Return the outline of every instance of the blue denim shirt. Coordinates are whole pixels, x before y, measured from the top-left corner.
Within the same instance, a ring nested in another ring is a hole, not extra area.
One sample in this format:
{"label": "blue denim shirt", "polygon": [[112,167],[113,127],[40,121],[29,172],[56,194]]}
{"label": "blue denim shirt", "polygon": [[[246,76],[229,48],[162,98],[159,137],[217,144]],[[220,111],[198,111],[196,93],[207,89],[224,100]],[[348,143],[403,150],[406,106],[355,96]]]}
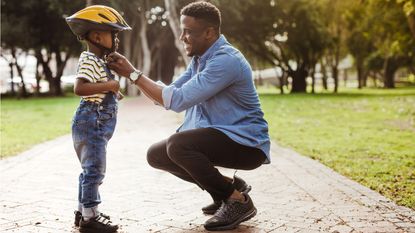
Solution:
{"label": "blue denim shirt", "polygon": [[260,107],[259,98],[253,83],[251,67],[242,54],[229,43],[222,34],[215,43],[200,57],[193,57],[186,71],[176,80],[170,85],[163,89],[162,95],[165,108],[178,112],[186,110],[184,123],[177,131],[181,131],[198,128],[214,128],[224,133],[233,140],[240,144],[261,149],[267,157],[266,163],[270,163],[270,143],[267,123],[263,117],[263,113]]}

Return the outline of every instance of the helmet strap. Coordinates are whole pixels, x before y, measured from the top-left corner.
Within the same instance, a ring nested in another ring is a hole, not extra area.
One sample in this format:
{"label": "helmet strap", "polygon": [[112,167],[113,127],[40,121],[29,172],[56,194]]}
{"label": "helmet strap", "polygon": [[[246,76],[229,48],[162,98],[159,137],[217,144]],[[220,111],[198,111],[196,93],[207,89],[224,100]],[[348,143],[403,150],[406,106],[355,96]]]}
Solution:
{"label": "helmet strap", "polygon": [[116,52],[116,50],[115,41],[117,32],[116,31],[112,31],[111,33],[112,39],[112,46],[110,50],[111,50],[111,53]]}
{"label": "helmet strap", "polygon": [[104,46],[89,39],[88,34],[84,36],[85,41],[86,40],[100,49],[103,53],[103,57],[105,57],[109,54],[113,52],[115,52],[115,33],[112,32],[111,34],[112,36],[112,47],[110,48],[104,47]]}

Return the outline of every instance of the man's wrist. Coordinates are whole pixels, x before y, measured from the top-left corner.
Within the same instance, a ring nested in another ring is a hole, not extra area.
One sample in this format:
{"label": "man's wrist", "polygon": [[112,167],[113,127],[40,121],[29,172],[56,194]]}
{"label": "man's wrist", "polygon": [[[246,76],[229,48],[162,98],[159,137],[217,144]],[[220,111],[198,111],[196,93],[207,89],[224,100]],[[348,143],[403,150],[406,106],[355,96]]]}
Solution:
{"label": "man's wrist", "polygon": [[130,73],[128,78],[131,82],[131,83],[135,84],[135,82],[139,79],[140,79],[143,74],[143,72],[137,69],[132,69],[134,70]]}

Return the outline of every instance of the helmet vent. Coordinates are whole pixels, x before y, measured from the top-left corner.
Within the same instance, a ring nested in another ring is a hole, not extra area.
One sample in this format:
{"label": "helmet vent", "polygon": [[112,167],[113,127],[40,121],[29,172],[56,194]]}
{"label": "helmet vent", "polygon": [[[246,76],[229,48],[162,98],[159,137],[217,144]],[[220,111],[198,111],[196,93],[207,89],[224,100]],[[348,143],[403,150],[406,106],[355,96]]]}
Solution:
{"label": "helmet vent", "polygon": [[109,21],[111,21],[109,18],[104,15],[100,13],[98,15],[105,19]]}

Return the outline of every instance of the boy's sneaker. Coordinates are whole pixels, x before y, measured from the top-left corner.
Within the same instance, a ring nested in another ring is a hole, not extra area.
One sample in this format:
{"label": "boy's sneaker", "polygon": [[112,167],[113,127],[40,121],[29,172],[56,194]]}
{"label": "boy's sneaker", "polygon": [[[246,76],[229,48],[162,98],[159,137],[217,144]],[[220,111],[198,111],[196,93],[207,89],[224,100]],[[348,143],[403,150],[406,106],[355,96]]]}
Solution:
{"label": "boy's sneaker", "polygon": [[[251,191],[252,187],[245,182],[242,178],[235,176],[234,176],[232,184],[234,188],[240,192],[244,193],[248,193]],[[203,213],[207,215],[213,215],[220,207],[222,203],[222,201],[217,201],[215,200],[214,202],[202,208]]]}
{"label": "boy's sneaker", "polygon": [[211,231],[217,231],[230,230],[236,228],[241,222],[246,221],[255,216],[257,211],[253,204],[251,199],[248,194],[243,193],[246,199],[243,203],[236,200],[229,199],[223,202],[219,210],[215,213],[213,217],[207,220],[204,225],[205,229]]}
{"label": "boy's sneaker", "polygon": [[[79,211],[75,210],[74,212],[75,216],[74,225],[77,227],[79,227],[79,223],[82,217],[82,213]],[[98,214],[102,217],[106,218],[106,219],[110,220],[110,216],[106,215],[102,213]]]}

